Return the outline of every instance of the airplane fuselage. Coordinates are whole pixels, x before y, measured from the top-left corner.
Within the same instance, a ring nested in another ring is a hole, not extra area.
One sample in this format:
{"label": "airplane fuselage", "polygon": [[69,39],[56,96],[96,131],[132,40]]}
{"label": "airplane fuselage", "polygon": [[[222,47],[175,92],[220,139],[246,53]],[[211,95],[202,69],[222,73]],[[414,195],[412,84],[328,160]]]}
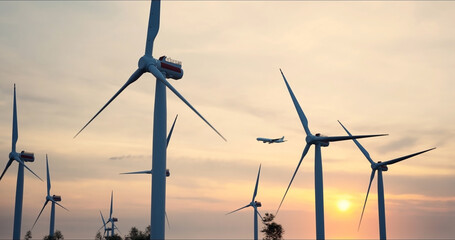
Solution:
{"label": "airplane fuselage", "polygon": [[285,139],[284,141],[284,136],[281,138],[272,139],[268,138],[257,138],[257,141],[262,141],[264,143],[270,143],[268,144],[275,143],[281,143],[286,141]]}

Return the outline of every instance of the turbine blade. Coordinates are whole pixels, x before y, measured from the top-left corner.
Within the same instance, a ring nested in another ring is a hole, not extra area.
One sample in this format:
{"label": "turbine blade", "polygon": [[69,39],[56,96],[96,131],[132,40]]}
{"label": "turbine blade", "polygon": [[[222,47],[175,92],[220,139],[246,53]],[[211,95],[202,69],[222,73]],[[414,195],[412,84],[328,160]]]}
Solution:
{"label": "turbine blade", "polygon": [[168,226],[169,230],[170,229],[170,225],[167,213],[165,210],[165,216]]}
{"label": "turbine blade", "polygon": [[33,225],[31,230],[33,230],[34,227],[43,211],[49,201],[50,200],[46,200],[40,212]]}
{"label": "turbine blade", "polygon": [[151,0],[151,4],[148,27],[146,43],[145,55],[148,55],[152,57],[154,40],[157,35],[159,30],[160,20],[160,1],[158,0]]}
{"label": "turbine blade", "polygon": [[285,82],[287,88],[289,92],[295,107],[299,116],[301,122],[305,130],[307,136],[312,135],[310,130],[308,126],[308,121],[295,96],[283,73],[281,69],[280,70],[281,74]]}
{"label": "turbine blade", "polygon": [[258,185],[260,174],[261,168],[261,164],[258,171],[257,181],[256,182],[254,191],[252,201],[253,203],[257,194]]}
{"label": "turbine blade", "polygon": [[[100,232],[101,229],[105,228],[104,224],[103,226],[99,228],[97,232]],[[106,231],[105,229],[104,234]]]}
{"label": "turbine blade", "polygon": [[168,146],[173,132],[176,121],[178,117],[178,114],[177,114],[170,130],[167,138],[167,142],[166,147]]}
{"label": "turbine blade", "polygon": [[130,77],[128,80],[120,89],[94,116],[89,120],[87,124],[83,125],[85,126],[72,138],[76,138],[92,121],[109,105],[122,91],[132,83],[134,82],[144,73],[143,70],[139,69],[137,69]]}
{"label": "turbine blade", "polygon": [[69,213],[69,210],[57,202],[55,201],[53,201],[53,202],[62,208],[68,211]]}
{"label": "turbine blade", "polygon": [[152,174],[152,170],[146,170],[144,171],[129,172],[123,173],[119,173],[122,174]]}
{"label": "turbine blade", "polygon": [[375,173],[376,170],[374,168],[371,173],[370,180],[366,196],[362,211],[361,216],[358,227],[358,231],[360,229],[361,221],[362,223],[363,216],[365,209],[367,201],[369,194],[369,193],[373,179],[374,179]]}
{"label": "turbine blade", "polygon": [[110,210],[109,221],[108,222],[112,219],[113,205],[113,190],[111,193],[111,199]]}
{"label": "turbine blade", "polygon": [[[375,164],[373,160],[371,159],[370,155],[366,149],[355,139],[352,139],[354,142],[364,155],[371,164]],[[338,119],[339,124],[343,127],[343,128],[349,136],[353,136],[352,135]]]}
{"label": "turbine blade", "polygon": [[0,175],[0,181],[6,172],[8,168],[9,168],[13,161],[13,159],[10,159],[7,163],[7,164],[3,172],[2,173],[1,177]]}
{"label": "turbine blade", "polygon": [[15,157],[14,159],[19,162],[19,164],[23,165],[27,170],[28,170],[39,179],[44,182],[40,177],[36,174],[26,165],[25,164],[19,157]]}
{"label": "turbine blade", "polygon": [[228,215],[243,209],[251,206],[251,204],[247,204],[249,205],[246,205],[240,208],[235,210],[228,213],[225,214]]}
{"label": "turbine blade", "polygon": [[[100,229],[104,227],[105,229],[106,223],[101,211],[100,210],[100,214],[103,222],[103,226],[99,229],[102,230]],[[99,231],[99,230],[98,229],[98,231]]]}
{"label": "turbine blade", "polygon": [[105,226],[106,225],[104,225],[100,227],[97,232],[98,232],[102,229],[104,228],[104,234],[105,234],[107,230]]}
{"label": "turbine blade", "polygon": [[148,71],[158,79],[163,82],[166,81],[164,75],[155,67],[157,66],[149,65],[148,67]]}
{"label": "turbine blade", "polygon": [[12,152],[16,152],[16,145],[18,138],[18,132],[17,115],[16,97],[16,86],[14,83],[14,90],[13,107],[13,121],[12,138]]}
{"label": "turbine blade", "polygon": [[122,233],[116,225],[114,223],[114,229],[117,229],[120,234],[121,236],[122,234]]}
{"label": "turbine blade", "polygon": [[256,210],[256,212],[261,219],[263,222],[264,220],[260,213],[258,213],[260,212]]}
{"label": "turbine blade", "polygon": [[332,142],[348,140],[354,139],[365,138],[373,137],[384,136],[389,135],[387,134],[376,134],[374,135],[363,135],[345,136],[340,136],[318,137],[319,140],[322,141]]}
{"label": "turbine blade", "polygon": [[224,140],[227,141],[208,121],[185,99],[171,84],[167,81],[161,73],[155,66],[151,65],[149,67],[149,71],[159,80],[164,84],[178,97],[190,108],[208,125]]}
{"label": "turbine blade", "polygon": [[377,164],[380,166],[384,165],[388,165],[396,163],[404,160],[421,154],[435,149],[436,148],[432,148],[419,152],[415,153],[405,156],[391,160],[379,163]]}
{"label": "turbine blade", "polygon": [[275,217],[278,213],[280,209],[281,205],[282,205],[285,198],[294,179],[299,168],[302,162],[302,161],[309,150],[309,149],[311,145],[309,144],[307,144],[304,149],[300,160],[292,177],[284,195],[282,199],[275,215]]}
{"label": "turbine blade", "polygon": [[46,153],[46,161],[47,177],[47,196],[50,196],[50,191],[51,187],[50,176],[48,162],[48,156]]}

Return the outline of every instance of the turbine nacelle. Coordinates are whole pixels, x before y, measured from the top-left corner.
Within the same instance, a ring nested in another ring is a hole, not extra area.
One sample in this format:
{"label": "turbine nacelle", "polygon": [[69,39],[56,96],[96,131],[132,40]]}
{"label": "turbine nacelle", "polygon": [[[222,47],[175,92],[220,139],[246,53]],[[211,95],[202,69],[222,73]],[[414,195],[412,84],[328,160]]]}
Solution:
{"label": "turbine nacelle", "polygon": [[143,70],[145,72],[149,71],[149,66],[153,66],[161,72],[165,78],[171,78],[175,80],[180,80],[183,76],[183,71],[182,66],[180,61],[175,60],[168,58],[165,56],[160,57],[159,60],[157,60],[150,56],[144,55],[139,60],[138,65],[139,69]]}
{"label": "turbine nacelle", "polygon": [[21,160],[25,162],[34,162],[35,158],[34,157],[34,153],[27,152],[23,151],[21,151],[20,156]]}
{"label": "turbine nacelle", "polygon": [[156,67],[160,70],[160,71],[165,73],[166,78],[171,78],[175,80],[180,80],[183,76],[183,72],[182,65],[181,61],[176,60],[169,58],[165,56],[160,56],[159,61],[160,65]]}
{"label": "turbine nacelle", "polygon": [[379,161],[376,163],[371,165],[372,169],[378,170],[379,168],[383,171],[387,171],[388,170],[388,166],[385,164],[380,164],[383,162]]}
{"label": "turbine nacelle", "polygon": [[53,195],[52,198],[55,202],[60,202],[61,200],[61,196],[55,195]]}
{"label": "turbine nacelle", "polygon": [[113,217],[111,220],[113,222],[118,222],[118,218]]}
{"label": "turbine nacelle", "polygon": [[262,207],[262,203],[258,201],[254,201],[254,205],[257,207]]}
{"label": "turbine nacelle", "polygon": [[327,137],[319,133],[314,134],[316,135],[308,135],[306,138],[306,142],[309,144],[320,144],[322,148],[323,147],[328,147],[329,145],[329,141],[323,140],[320,138]]}

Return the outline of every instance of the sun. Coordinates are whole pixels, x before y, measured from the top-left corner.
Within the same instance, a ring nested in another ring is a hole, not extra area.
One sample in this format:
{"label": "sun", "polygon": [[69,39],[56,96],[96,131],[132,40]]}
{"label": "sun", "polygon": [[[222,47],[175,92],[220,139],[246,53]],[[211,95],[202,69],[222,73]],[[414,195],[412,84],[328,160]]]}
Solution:
{"label": "sun", "polygon": [[338,200],[337,204],[338,210],[343,212],[347,211],[350,207],[351,205],[350,201],[349,201],[345,199],[340,199],[342,200]]}

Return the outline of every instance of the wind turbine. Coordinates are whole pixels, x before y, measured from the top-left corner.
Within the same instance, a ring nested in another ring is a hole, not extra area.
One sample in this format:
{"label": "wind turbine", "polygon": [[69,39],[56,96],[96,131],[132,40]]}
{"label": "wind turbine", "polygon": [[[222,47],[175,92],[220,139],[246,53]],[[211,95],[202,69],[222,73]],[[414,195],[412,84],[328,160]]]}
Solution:
{"label": "wind turbine", "polygon": [[[386,228],[385,209],[384,192],[382,172],[388,170],[388,165],[394,164],[404,160],[421,154],[435,149],[436,148],[431,148],[426,150],[408,155],[390,160],[384,162],[378,161],[379,162],[374,162],[365,148],[355,139],[353,139],[354,142],[370,163],[372,171],[371,174],[368,188],[359,223],[358,228],[359,230],[362,220],[363,216],[369,193],[372,182],[375,176],[375,172],[378,171],[377,189],[378,193],[378,204],[379,226],[380,240],[386,240]],[[338,121],[343,128],[350,137],[351,134],[344,126],[340,121]]]}
{"label": "wind turbine", "polygon": [[[106,223],[104,219],[104,218],[100,210],[101,217],[103,221],[103,225],[98,231],[102,229],[104,226],[105,232],[105,233],[107,232],[108,233],[107,236],[109,236],[109,232],[110,230],[110,236],[114,236],[114,231],[115,229],[119,230],[115,224],[115,222],[118,222],[118,218],[112,216],[113,210],[113,190],[111,193],[111,199],[109,217]],[[111,227],[110,228],[106,228],[106,227],[108,223],[111,223]]]}
{"label": "wind turbine", "polygon": [[124,85],[114,95],[75,136],[75,137],[123,91],[127,87],[141,77],[144,73],[149,72],[156,78],[154,116],[153,129],[153,148],[152,152],[153,158],[153,168],[155,172],[152,176],[151,227],[151,239],[165,239],[165,222],[164,218],[165,214],[166,170],[166,119],[167,115],[166,102],[166,86],[190,108],[223,139],[227,141],[166,79],[166,78],[179,79],[183,77],[183,71],[180,62],[171,60],[164,56],[156,59],[152,56],[154,40],[158,33],[160,17],[160,0],[152,0],[149,18],[145,54],[139,59],[138,68],[130,77]]}
{"label": "wind turbine", "polygon": [[44,181],[28,167],[25,164],[25,162],[34,162],[35,158],[33,153],[22,151],[19,153],[16,152],[16,145],[18,138],[17,110],[16,103],[16,87],[14,83],[13,113],[12,141],[12,149],[9,155],[9,160],[5,168],[0,177],[0,181],[4,175],[13,162],[14,161],[18,161],[18,170],[16,190],[15,209],[14,216],[13,239],[17,240],[21,238],[21,229],[22,211],[23,199],[24,177],[24,167],[28,170],[39,179],[42,181]]}
{"label": "wind turbine", "polygon": [[[168,135],[166,143],[166,150],[168,146],[174,129],[176,121],[177,121],[178,115],[176,115],[176,116],[173,123]],[[120,173],[121,174],[151,174],[153,173],[152,168],[151,170],[147,170],[141,171],[132,172]],[[166,177],[169,177],[170,175],[170,173],[168,169],[166,169]]]}
{"label": "wind turbine", "polygon": [[41,210],[32,227],[32,231],[41,214],[46,206],[48,202],[52,202],[51,206],[50,225],[49,231],[49,235],[50,239],[54,234],[55,218],[55,206],[56,204],[66,210],[70,211],[61,205],[62,204],[57,203],[61,201],[61,196],[54,195],[50,196],[51,183],[49,170],[48,161],[48,157],[46,153],[46,160],[47,180],[47,194],[45,202]]}
{"label": "wind turbine", "polygon": [[[176,115],[176,116],[173,123],[167,138],[166,149],[169,144],[171,137],[175,126],[176,120],[177,122],[178,115]],[[132,172],[120,173],[123,174],[151,174],[153,173],[152,169],[150,170],[140,171]],[[167,214],[165,211],[165,217],[168,224],[169,229],[170,227],[170,225],[169,220],[167,216]],[[168,177],[170,176],[170,172],[167,168],[166,170],[166,177]]]}
{"label": "wind turbine", "polygon": [[258,240],[258,216],[262,219],[261,215],[260,214],[257,209],[257,208],[262,206],[261,202],[255,201],[255,198],[257,194],[258,185],[260,174],[261,168],[261,164],[258,171],[258,174],[252,199],[250,203],[238,209],[228,213],[226,215],[233,213],[245,208],[249,207],[253,207],[254,211],[254,240]]}
{"label": "wind turbine", "polygon": [[[101,217],[103,224],[103,226],[97,231],[99,232],[103,227],[104,229],[104,231],[103,236],[109,236],[109,232],[111,229],[106,227],[106,223],[101,211],[100,212]],[[106,234],[107,232],[107,235]]]}
{"label": "wind turbine", "polygon": [[300,119],[306,133],[306,144],[299,162],[282,199],[277,211],[277,214],[282,204],[291,185],[303,159],[309,150],[310,146],[315,144],[315,162],[314,166],[315,178],[315,201],[316,223],[316,239],[325,239],[324,220],[323,180],[322,169],[322,164],[321,147],[328,147],[330,142],[333,142],[347,140],[357,138],[363,138],[381,136],[383,136],[387,134],[373,135],[343,136],[324,136],[319,133],[313,135],[310,130],[308,125],[308,121],[297,100],[283,73],[280,68],[281,74],[291,97]]}

